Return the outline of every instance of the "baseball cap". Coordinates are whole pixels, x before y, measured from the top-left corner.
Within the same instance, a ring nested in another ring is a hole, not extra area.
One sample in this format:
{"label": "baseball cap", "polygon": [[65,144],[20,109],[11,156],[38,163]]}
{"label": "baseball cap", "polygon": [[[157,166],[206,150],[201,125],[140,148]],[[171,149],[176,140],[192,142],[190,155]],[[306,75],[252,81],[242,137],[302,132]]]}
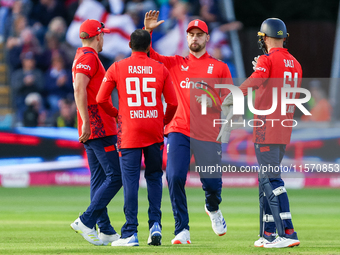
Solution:
{"label": "baseball cap", "polygon": [[[103,32],[104,33],[110,33],[110,30],[105,28],[105,27],[104,23],[93,19],[88,19],[82,23],[79,30],[79,37],[82,39],[87,39],[95,36]],[[80,35],[82,32],[86,32],[89,36],[85,37],[81,37]]]}
{"label": "baseball cap", "polygon": [[208,34],[208,28],[207,24],[203,21],[198,19],[196,19],[192,21],[188,24],[188,27],[186,31],[187,32],[188,32],[192,29],[194,28],[198,28],[204,32]]}

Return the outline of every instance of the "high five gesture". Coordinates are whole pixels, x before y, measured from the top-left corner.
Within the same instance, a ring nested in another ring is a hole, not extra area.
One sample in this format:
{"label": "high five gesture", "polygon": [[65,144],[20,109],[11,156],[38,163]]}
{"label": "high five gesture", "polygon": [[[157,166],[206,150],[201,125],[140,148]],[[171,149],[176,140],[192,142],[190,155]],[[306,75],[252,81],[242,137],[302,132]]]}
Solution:
{"label": "high five gesture", "polygon": [[164,20],[158,21],[159,11],[155,11],[150,10],[149,12],[146,12],[144,22],[145,30],[149,32],[150,32],[154,29],[158,27],[160,24],[164,23]]}

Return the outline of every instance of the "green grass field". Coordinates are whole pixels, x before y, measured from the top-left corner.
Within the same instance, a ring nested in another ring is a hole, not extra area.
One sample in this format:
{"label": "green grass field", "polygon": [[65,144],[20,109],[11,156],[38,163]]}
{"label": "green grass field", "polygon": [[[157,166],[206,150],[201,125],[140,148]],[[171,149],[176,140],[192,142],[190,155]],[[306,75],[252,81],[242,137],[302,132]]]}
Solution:
{"label": "green grass field", "polygon": [[[187,192],[190,220],[191,245],[172,246],[170,241],[173,237],[174,223],[167,189],[164,189],[162,208],[163,237],[161,246],[155,247],[146,245],[148,235],[147,214],[147,202],[146,189],[141,189],[139,195],[139,247],[128,247],[94,246],[86,242],[80,235],[75,233],[69,226],[89,204],[89,187],[32,187],[28,188],[0,188],[0,254],[7,254],[169,254],[311,254],[340,254],[340,189],[316,189],[288,190],[295,229],[298,233],[301,243],[299,247],[280,249],[253,248],[253,242],[257,239],[258,231],[258,204],[257,189],[242,188],[224,189],[221,209],[228,225],[228,233],[220,238],[212,232],[210,218],[204,213],[204,192],[198,188],[188,188]],[[109,214],[113,225],[119,233],[124,222],[123,205],[123,193],[122,189],[109,205]]]}

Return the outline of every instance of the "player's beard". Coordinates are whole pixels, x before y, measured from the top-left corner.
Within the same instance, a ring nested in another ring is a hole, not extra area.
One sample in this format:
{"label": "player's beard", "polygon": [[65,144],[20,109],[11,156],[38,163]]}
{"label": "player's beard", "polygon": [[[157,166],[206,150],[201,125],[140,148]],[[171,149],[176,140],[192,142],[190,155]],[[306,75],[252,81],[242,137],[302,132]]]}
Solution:
{"label": "player's beard", "polygon": [[205,47],[206,46],[206,42],[205,42],[202,44],[195,43],[197,45],[193,45],[194,43],[190,44],[189,49],[194,52],[198,52],[202,51]]}

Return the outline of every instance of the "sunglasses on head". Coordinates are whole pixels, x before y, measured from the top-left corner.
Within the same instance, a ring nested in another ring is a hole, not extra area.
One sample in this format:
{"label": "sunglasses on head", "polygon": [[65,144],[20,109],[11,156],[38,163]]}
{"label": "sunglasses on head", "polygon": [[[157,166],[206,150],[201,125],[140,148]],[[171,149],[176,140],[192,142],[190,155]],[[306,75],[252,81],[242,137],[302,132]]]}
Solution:
{"label": "sunglasses on head", "polygon": [[101,27],[96,31],[101,31],[101,29],[105,28],[105,25],[102,21],[101,23]]}

